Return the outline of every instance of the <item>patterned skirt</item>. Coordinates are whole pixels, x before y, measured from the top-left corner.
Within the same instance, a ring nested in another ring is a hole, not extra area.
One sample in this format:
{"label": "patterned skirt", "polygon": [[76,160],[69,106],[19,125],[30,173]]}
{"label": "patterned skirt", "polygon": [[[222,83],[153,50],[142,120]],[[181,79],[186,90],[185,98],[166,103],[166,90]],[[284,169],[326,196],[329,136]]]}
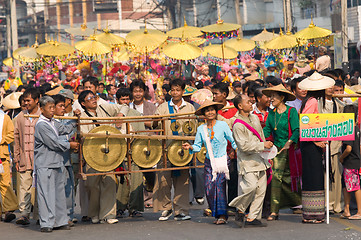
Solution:
{"label": "patterned skirt", "polygon": [[324,220],[325,216],[325,194],[324,190],[320,190],[322,191],[302,191],[302,199],[303,215],[303,219],[308,220],[315,220],[320,221]]}
{"label": "patterned skirt", "polygon": [[226,180],[225,175],[224,173],[220,174],[218,174],[216,180],[212,182],[212,170],[210,161],[207,157],[205,160],[204,166],[205,180],[205,188],[207,201],[212,212],[212,216],[218,219],[221,215],[225,215],[227,218],[227,207],[226,184]]}

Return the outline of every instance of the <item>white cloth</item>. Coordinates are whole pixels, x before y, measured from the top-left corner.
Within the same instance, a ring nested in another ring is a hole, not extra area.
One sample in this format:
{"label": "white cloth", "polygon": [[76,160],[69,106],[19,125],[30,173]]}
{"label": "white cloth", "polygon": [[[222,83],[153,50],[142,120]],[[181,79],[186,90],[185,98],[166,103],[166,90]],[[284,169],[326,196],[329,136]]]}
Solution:
{"label": "white cloth", "polygon": [[203,126],[208,153],[210,160],[212,171],[212,181],[215,181],[218,173],[225,173],[225,176],[228,181],[230,179],[228,166],[227,163],[227,155],[217,158],[214,157],[213,152],[213,151],[206,125]]}

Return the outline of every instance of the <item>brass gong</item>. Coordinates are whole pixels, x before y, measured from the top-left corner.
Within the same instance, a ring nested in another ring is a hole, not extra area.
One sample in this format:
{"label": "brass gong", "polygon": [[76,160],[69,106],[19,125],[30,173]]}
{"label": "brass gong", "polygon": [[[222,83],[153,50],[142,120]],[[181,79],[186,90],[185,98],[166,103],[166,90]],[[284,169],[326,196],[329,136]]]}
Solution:
{"label": "brass gong", "polygon": [[170,126],[171,130],[171,131],[175,132],[179,132],[181,128],[181,126],[177,121],[173,121],[175,122],[172,122]]}
{"label": "brass gong", "polygon": [[160,141],[155,139],[156,140],[144,139],[136,139],[132,144],[131,149],[132,155],[132,159],[137,166],[144,168],[150,168],[157,164],[159,161],[162,155],[162,146]]}
{"label": "brass gong", "polygon": [[196,153],[196,157],[198,161],[204,164],[206,156],[207,149],[206,151],[206,149],[203,145],[200,151],[201,152]]}
{"label": "brass gong", "polygon": [[[124,138],[93,137],[86,137],[84,141],[82,149],[84,158],[88,165],[94,169],[98,171],[103,172],[111,171],[118,167],[123,161],[127,153],[127,149],[126,142]],[[89,133],[108,134],[120,134],[119,130],[113,127],[105,125],[102,125],[91,130]]]}
{"label": "brass gong", "polygon": [[178,166],[178,167],[187,165],[192,159],[193,155],[191,154],[189,154],[189,150],[183,150],[182,147],[182,141],[174,141],[170,143],[168,147],[167,154],[169,160],[174,166]]}
{"label": "brass gong", "polygon": [[194,122],[190,121],[186,121],[186,123],[185,121],[182,127],[183,132],[188,135],[194,134],[196,131],[196,126]]}

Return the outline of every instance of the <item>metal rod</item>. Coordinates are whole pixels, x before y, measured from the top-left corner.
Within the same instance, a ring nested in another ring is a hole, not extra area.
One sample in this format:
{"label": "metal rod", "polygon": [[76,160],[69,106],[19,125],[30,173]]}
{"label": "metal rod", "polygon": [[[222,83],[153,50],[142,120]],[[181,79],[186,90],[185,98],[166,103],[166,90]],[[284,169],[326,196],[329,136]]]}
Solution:
{"label": "metal rod", "polygon": [[102,138],[106,137],[113,138],[128,138],[133,139],[131,138],[138,139],[153,139],[172,140],[181,140],[185,141],[190,140],[190,141],[195,140],[195,136],[184,136],[164,135],[143,135],[123,134],[111,134],[113,133],[106,135],[108,134],[89,133],[82,133],[81,136],[84,137],[97,137]]}
{"label": "metal rod", "polygon": [[326,145],[326,190],[325,188],[326,196],[326,224],[329,224],[329,143],[327,140]]}

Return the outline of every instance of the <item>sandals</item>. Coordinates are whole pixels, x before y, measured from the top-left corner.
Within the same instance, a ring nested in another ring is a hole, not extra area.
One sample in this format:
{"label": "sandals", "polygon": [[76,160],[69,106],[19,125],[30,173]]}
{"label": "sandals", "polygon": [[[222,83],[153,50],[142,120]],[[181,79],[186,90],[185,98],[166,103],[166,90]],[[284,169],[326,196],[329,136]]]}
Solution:
{"label": "sandals", "polygon": [[361,220],[361,215],[359,215],[356,214],[347,218],[350,220]]}
{"label": "sandals", "polygon": [[348,219],[352,216],[351,215],[347,215],[349,216],[342,214],[340,215],[340,219]]}
{"label": "sandals", "polygon": [[273,214],[269,215],[269,217],[267,219],[267,221],[270,221],[279,220],[279,215],[277,214]]}
{"label": "sandals", "polygon": [[317,219],[309,220],[304,219],[303,218],[302,223],[304,223],[308,224],[306,223],[311,224],[319,224],[324,223],[324,220],[315,220]]}
{"label": "sandals", "polygon": [[217,225],[227,224],[227,221],[225,219],[221,218],[218,219],[216,219],[216,220],[212,222]]}

